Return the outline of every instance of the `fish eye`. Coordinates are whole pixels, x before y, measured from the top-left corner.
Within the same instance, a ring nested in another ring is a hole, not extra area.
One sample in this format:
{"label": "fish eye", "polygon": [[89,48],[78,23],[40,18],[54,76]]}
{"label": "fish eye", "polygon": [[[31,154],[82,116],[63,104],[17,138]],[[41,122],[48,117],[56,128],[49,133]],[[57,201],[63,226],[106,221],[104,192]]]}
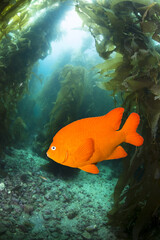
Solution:
{"label": "fish eye", "polygon": [[51,150],[56,150],[56,148],[57,147],[53,146],[52,145]]}

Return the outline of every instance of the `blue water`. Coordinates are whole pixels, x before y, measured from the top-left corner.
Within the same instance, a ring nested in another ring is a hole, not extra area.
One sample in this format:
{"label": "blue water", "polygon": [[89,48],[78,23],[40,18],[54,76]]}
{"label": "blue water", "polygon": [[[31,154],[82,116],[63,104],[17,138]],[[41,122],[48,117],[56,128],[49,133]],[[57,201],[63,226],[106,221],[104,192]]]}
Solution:
{"label": "blue water", "polygon": [[[95,42],[93,36],[87,31],[83,28],[81,20],[75,11],[72,9],[65,13],[64,19],[61,22],[59,31],[61,35],[55,40],[50,43],[50,48],[49,55],[45,58],[41,60],[41,59],[34,65],[31,71],[31,77],[29,81],[28,92],[19,103],[19,113],[23,120],[30,117],[32,115],[33,122],[30,118],[29,122],[28,126],[31,131],[32,128],[31,136],[36,134],[37,129],[39,128],[37,122],[43,122],[43,126],[40,125],[40,128],[47,124],[49,120],[49,111],[46,116],[44,116],[43,105],[44,100],[47,105],[48,110],[52,111],[51,110],[56,99],[61,86],[57,77],[57,83],[52,82],[52,85],[48,87],[52,93],[46,92],[46,98],[43,94],[44,90],[48,85],[50,80],[58,70],[60,72],[66,65],[79,66],[84,67],[86,70],[85,85],[86,93],[84,97],[85,105],[85,109],[89,109],[88,115],[82,111],[78,117],[81,118],[91,116],[95,116],[104,114],[110,110],[114,107],[114,99],[110,96],[110,92],[108,92],[98,87],[97,82],[101,80],[97,74],[97,70],[95,69],[95,65],[104,61],[98,54],[95,48]],[[87,103],[92,94],[94,94],[94,100],[92,107]],[[29,115],[26,115],[26,109],[28,109]],[[48,103],[46,99],[49,95],[53,96],[48,98]]]}

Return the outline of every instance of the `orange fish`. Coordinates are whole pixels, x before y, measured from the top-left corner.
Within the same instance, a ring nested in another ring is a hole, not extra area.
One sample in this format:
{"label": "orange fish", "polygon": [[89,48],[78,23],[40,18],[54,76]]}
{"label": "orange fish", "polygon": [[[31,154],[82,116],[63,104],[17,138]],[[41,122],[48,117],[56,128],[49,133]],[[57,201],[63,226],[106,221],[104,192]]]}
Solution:
{"label": "orange fish", "polygon": [[47,152],[47,156],[60,164],[75,168],[78,168],[89,173],[98,174],[99,170],[95,164],[104,160],[116,159],[126,157],[127,153],[120,144],[123,142],[129,143],[136,146],[141,146],[143,143],[143,137],[139,135],[136,131],[140,121],[140,116],[136,113],[131,113],[125,123],[123,127],[119,130],[124,110],[124,108],[116,108],[111,111],[104,116],[87,118],[75,121],[71,123],[64,127],[56,133],[50,146]]}

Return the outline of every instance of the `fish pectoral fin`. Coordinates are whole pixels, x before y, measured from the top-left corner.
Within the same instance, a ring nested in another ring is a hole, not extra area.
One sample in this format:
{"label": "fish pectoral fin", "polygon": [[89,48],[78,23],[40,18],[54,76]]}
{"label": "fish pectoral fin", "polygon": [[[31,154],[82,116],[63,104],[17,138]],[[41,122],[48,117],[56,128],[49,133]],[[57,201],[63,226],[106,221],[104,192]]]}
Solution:
{"label": "fish pectoral fin", "polygon": [[84,143],[85,144],[83,144],[76,150],[75,155],[76,163],[83,163],[89,160],[93,154],[94,152],[94,142],[92,138],[88,138]]}
{"label": "fish pectoral fin", "polygon": [[124,150],[122,146],[117,146],[119,147],[116,147],[114,151],[112,153],[107,159],[107,160],[114,159],[122,158],[127,156],[127,154],[125,150]]}
{"label": "fish pectoral fin", "polygon": [[82,166],[84,167],[80,167],[78,168],[86,172],[94,174],[98,174],[99,173],[99,169],[97,168],[98,167],[93,164],[89,164],[91,165]]}

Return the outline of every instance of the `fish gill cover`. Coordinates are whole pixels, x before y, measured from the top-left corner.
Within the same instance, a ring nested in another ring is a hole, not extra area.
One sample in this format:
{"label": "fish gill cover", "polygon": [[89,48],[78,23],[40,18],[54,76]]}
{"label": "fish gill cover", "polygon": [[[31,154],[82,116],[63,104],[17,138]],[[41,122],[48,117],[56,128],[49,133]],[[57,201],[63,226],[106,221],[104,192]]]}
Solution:
{"label": "fish gill cover", "polygon": [[[77,12],[83,21],[84,30],[90,32],[94,39],[97,52],[104,62],[97,65],[87,75],[87,79],[94,76],[96,71],[100,74],[97,82],[98,86],[110,92],[115,99],[117,105],[116,94],[120,95],[122,105],[125,109],[127,114],[134,111],[140,114],[142,123],[140,131],[145,140],[143,147],[138,150],[131,149],[131,153],[128,158],[123,161],[123,172],[118,181],[114,193],[114,205],[108,215],[110,224],[116,231],[118,239],[151,239],[155,240],[159,233],[158,228],[160,223],[159,219],[160,215],[160,123],[160,49],[159,45],[160,41],[160,1],[146,0],[134,0],[130,1],[116,0],[109,1],[105,0],[85,1],[78,0],[74,2]],[[78,117],[76,110],[72,116],[73,106],[73,98],[80,113],[85,109],[83,103],[91,100],[86,100],[85,89],[83,85],[85,77],[85,66],[77,67],[69,65],[61,68],[54,72],[49,81],[55,86],[53,91],[58,92],[57,97],[53,97],[53,93],[48,81],[38,97],[41,102],[43,119],[27,120],[24,116],[31,113],[29,112],[18,116],[18,104],[29,91],[29,81],[31,77],[41,81],[41,79],[32,72],[34,64],[40,59],[44,59],[51,51],[51,41],[56,39],[60,36],[59,27],[60,22],[65,12],[70,6],[64,1],[43,0],[45,1],[13,0],[9,1],[1,0],[0,5],[0,91],[0,154],[3,158],[3,150],[10,145],[14,145],[16,141],[25,143],[28,139],[28,122],[37,121],[40,127],[33,147],[39,154],[43,154],[51,137],[51,124],[55,125],[57,129]],[[91,82],[89,87],[93,105],[96,94]],[[81,84],[77,87],[76,78],[71,79],[72,75],[77,76]],[[30,101],[30,106],[35,107],[37,98]],[[48,106],[47,100],[50,96],[53,104]]]}

